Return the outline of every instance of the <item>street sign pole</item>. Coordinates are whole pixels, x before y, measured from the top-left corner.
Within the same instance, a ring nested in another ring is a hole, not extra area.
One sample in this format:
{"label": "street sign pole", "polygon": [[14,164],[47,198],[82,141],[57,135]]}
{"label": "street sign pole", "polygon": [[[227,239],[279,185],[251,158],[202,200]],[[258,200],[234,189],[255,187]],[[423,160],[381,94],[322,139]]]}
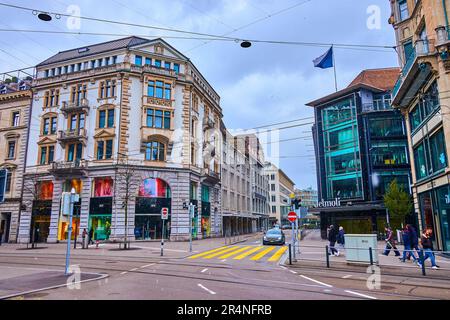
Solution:
{"label": "street sign pole", "polygon": [[72,188],[70,198],[70,207],[69,218],[68,237],[67,243],[66,260],[65,271],[65,275],[69,275],[70,254],[71,244],[72,224],[73,216],[73,212],[75,197],[75,190],[76,189]]}
{"label": "street sign pole", "polygon": [[190,239],[190,247],[189,249],[191,253],[192,251],[192,245],[193,225],[192,226],[193,222],[194,210],[194,205],[191,203],[190,202],[189,209],[189,221]]}
{"label": "street sign pole", "polygon": [[295,237],[295,226],[294,222],[291,222],[292,228],[292,235],[293,251],[293,255],[294,261],[296,260],[295,247],[296,240]]}
{"label": "street sign pole", "polygon": [[164,229],[165,221],[163,218],[162,223],[162,231],[161,246],[161,256],[163,256],[164,240]]}

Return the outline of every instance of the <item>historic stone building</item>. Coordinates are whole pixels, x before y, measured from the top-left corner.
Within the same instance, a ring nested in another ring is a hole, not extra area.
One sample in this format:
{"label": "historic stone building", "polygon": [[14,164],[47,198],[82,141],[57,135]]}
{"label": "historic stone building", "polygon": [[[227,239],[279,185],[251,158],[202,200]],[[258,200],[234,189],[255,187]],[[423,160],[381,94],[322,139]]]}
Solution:
{"label": "historic stone building", "polygon": [[449,99],[450,83],[450,65],[449,0],[390,0],[392,11],[390,20],[395,32],[400,63],[402,67],[401,74],[396,83],[392,93],[392,105],[401,110],[405,117],[412,171],[412,191],[414,198],[414,206],[420,229],[432,229],[435,249],[450,251],[450,171],[448,159],[450,152],[450,103]]}
{"label": "historic stone building", "polygon": [[21,202],[21,197],[24,167],[26,155],[26,148],[28,133],[29,114],[30,110],[32,93],[30,89],[31,82],[31,78],[20,80],[15,77],[10,79],[9,75],[6,81],[0,81],[0,169],[6,169],[6,176],[5,201],[0,204],[0,234],[2,242],[16,242],[18,227],[18,222],[20,218]]}
{"label": "historic stone building", "polygon": [[73,228],[79,236],[85,228],[97,240],[123,240],[127,229],[128,239],[159,239],[162,234],[161,208],[169,208],[170,214],[164,230],[165,236],[173,240],[189,240],[189,215],[186,204],[193,203],[196,207],[192,223],[194,238],[213,237],[222,234],[220,167],[221,160],[220,143],[220,126],[222,115],[219,96],[188,58],[161,39],[149,40],[136,37],[122,39],[60,52],[37,66],[30,126],[32,133],[29,139],[23,201],[28,203],[20,221],[19,241],[25,243],[31,240],[53,242],[67,239],[68,216],[60,210],[62,192],[70,192],[73,187],[80,196],[80,201],[75,204]]}

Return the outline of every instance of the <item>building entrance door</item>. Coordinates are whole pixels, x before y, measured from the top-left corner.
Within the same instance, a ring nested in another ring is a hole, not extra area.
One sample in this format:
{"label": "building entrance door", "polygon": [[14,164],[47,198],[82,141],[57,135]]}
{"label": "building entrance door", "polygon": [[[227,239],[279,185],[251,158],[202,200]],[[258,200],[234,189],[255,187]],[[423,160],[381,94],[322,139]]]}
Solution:
{"label": "building entrance door", "polygon": [[1,242],[3,243],[7,243],[9,240],[10,223],[11,219],[11,213],[3,213],[1,214],[0,227],[0,236],[2,237]]}

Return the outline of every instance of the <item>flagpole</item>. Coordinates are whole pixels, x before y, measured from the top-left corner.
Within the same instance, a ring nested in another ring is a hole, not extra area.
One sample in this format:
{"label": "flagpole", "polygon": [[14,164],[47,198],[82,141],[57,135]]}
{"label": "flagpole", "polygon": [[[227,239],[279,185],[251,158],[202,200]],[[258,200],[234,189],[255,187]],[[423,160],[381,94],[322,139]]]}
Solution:
{"label": "flagpole", "polygon": [[332,53],[333,58],[334,74],[335,82],[335,86],[336,92],[338,91],[337,80],[336,67],[335,58],[334,49],[332,45],[332,47],[333,55]]}

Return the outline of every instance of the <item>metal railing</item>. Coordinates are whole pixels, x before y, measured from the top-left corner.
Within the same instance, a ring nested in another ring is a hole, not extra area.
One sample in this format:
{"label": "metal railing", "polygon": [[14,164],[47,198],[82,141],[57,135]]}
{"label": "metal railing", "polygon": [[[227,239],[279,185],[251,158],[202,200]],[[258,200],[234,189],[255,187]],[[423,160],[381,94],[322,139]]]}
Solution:
{"label": "metal railing", "polygon": [[[450,251],[426,250],[419,248],[406,249],[379,247],[371,248],[373,247],[366,248],[342,246],[337,244],[333,248],[330,245],[316,246],[301,245],[301,254],[297,255],[296,259],[298,263],[305,262],[316,262],[327,268],[336,269],[348,267],[346,263],[346,259],[341,261],[335,259],[344,256],[335,257],[331,252],[331,248],[337,251],[346,253],[347,250],[357,250],[359,256],[366,255],[369,261],[363,261],[357,262],[351,261],[351,266],[359,265],[372,266],[376,265],[381,268],[390,268],[394,270],[399,267],[414,269],[421,272],[422,276],[426,276],[427,263],[430,259],[430,254],[433,254],[435,261],[443,255],[450,256]],[[415,264],[411,266],[398,265],[398,260],[380,261],[379,257],[383,256],[389,255],[391,252],[395,253],[394,259],[400,259],[401,262],[404,258],[409,260],[408,256],[413,260]],[[439,270],[450,271],[450,267],[445,267],[439,266]],[[316,250],[308,252],[311,248]],[[310,254],[311,258],[306,257]]]}
{"label": "metal railing", "polygon": [[73,130],[59,131],[58,138],[58,139],[63,140],[78,139],[87,137],[87,133],[86,129],[77,129]]}

